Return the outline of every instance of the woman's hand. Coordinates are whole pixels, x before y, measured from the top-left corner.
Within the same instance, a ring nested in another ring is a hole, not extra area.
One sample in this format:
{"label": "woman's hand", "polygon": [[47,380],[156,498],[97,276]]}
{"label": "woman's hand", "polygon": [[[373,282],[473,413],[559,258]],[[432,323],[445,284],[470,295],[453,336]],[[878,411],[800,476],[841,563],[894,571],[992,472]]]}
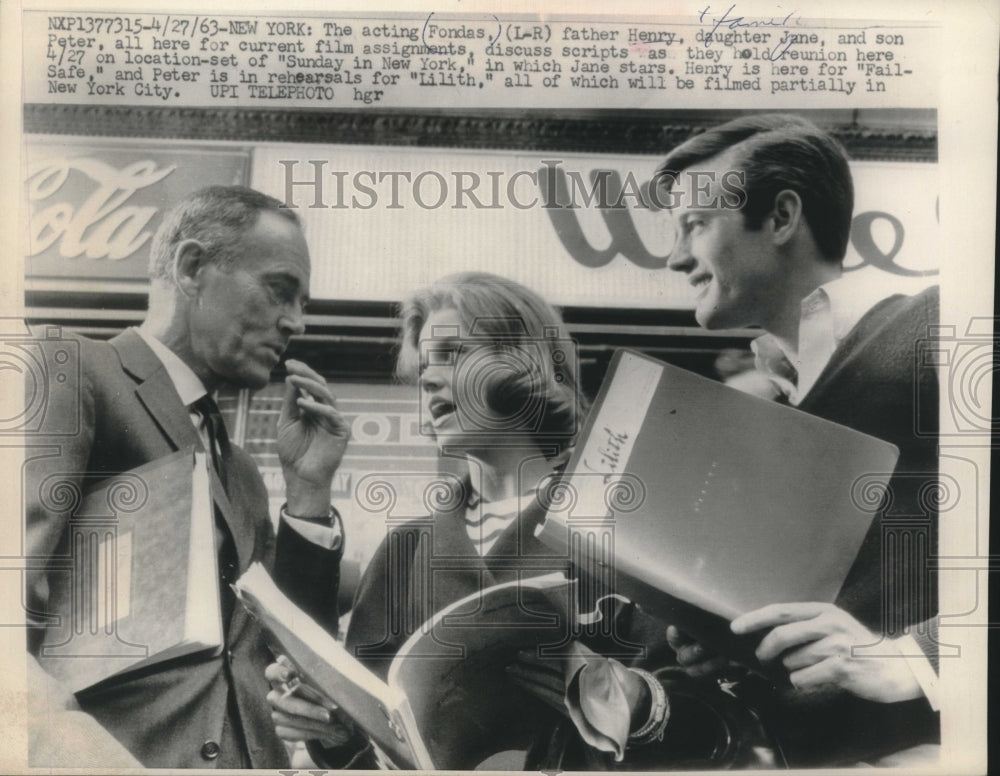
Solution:
{"label": "woman's hand", "polygon": [[667,627],[666,634],[667,642],[676,654],[678,663],[688,675],[694,678],[719,675],[723,674],[733,663],[727,659],[711,651],[682,631],[672,625]]}
{"label": "woman's hand", "polygon": [[600,751],[613,753],[617,762],[622,760],[630,731],[644,724],[650,715],[651,697],[649,689],[643,678],[617,661],[601,656],[577,641],[572,644],[569,654],[560,658],[543,658],[530,651],[519,653],[517,662],[507,668],[508,674],[516,684],[546,703],[569,716],[585,742]]}

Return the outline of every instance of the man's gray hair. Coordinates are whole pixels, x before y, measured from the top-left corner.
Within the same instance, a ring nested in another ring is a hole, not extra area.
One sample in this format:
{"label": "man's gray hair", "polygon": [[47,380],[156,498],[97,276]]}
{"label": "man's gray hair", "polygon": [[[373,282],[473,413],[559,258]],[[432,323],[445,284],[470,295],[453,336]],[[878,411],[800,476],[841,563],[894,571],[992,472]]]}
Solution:
{"label": "man's gray hair", "polygon": [[242,239],[246,232],[254,226],[261,212],[273,212],[298,226],[301,226],[298,216],[277,199],[250,188],[241,186],[213,186],[198,190],[168,211],[152,240],[150,251],[149,273],[151,280],[172,280],[174,276],[173,260],[176,246],[184,240],[193,239],[201,243],[211,261],[228,271],[238,263],[242,253]]}

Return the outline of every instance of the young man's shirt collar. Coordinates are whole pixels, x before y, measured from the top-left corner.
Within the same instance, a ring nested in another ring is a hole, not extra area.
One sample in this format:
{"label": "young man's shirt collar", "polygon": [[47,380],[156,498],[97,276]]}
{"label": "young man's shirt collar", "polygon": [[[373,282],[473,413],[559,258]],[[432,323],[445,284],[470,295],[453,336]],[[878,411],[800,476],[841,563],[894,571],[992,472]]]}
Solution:
{"label": "young man's shirt collar", "polygon": [[802,300],[799,328],[799,345],[797,353],[787,342],[767,333],[750,344],[756,357],[758,368],[767,372],[793,405],[798,405],[814,385],[832,357],[837,347],[864,316],[877,304],[896,291],[887,291],[884,285],[864,273],[849,273],[821,286]]}

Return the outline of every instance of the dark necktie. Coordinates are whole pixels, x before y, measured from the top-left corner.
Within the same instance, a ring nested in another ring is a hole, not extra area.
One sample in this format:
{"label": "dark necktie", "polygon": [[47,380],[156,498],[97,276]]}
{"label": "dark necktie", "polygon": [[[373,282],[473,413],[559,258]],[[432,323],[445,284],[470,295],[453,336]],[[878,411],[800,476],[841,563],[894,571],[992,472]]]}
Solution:
{"label": "dark necktie", "polygon": [[[207,433],[213,466],[227,494],[229,493],[227,472],[232,456],[232,450],[227,431],[217,404],[207,393],[189,406],[203,418]],[[220,511],[216,508],[215,515],[216,526],[221,535],[218,552],[220,594],[224,624],[228,624],[234,608],[235,599],[230,585],[236,581],[237,573],[237,559],[234,539]]]}
{"label": "dark necktie", "polygon": [[232,450],[224,422],[217,404],[207,393],[190,406],[203,418],[207,433],[213,465],[228,495],[227,469],[231,458]]}

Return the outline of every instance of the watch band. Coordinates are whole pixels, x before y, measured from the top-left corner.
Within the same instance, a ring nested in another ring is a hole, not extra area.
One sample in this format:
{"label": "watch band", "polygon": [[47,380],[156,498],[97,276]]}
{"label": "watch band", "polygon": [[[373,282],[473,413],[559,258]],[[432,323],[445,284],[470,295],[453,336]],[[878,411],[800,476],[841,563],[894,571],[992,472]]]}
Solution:
{"label": "watch band", "polygon": [[669,702],[665,690],[655,676],[644,670],[632,667],[630,670],[639,675],[646,683],[649,688],[652,699],[652,708],[648,719],[645,724],[628,737],[628,745],[633,746],[640,746],[662,740],[670,714]]}

